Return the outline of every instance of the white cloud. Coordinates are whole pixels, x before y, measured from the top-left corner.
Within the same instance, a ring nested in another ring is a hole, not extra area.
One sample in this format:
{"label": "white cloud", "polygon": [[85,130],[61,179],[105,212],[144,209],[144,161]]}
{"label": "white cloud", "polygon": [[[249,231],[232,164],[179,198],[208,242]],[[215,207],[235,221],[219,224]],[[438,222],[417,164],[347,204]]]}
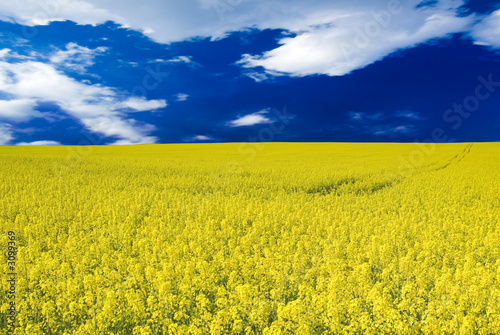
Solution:
{"label": "white cloud", "polygon": [[28,56],[24,55],[20,55],[16,52],[14,52],[10,49],[6,48],[0,50],[0,59],[21,59],[25,60],[30,59],[34,59],[37,54],[34,52],[32,52],[32,55]]}
{"label": "white cloud", "polygon": [[151,35],[155,32],[154,29],[147,27],[143,27],[145,28],[141,28],[143,29],[141,30],[144,35]]}
{"label": "white cloud", "polygon": [[[3,1],[0,5],[1,20],[14,21],[29,25],[46,24],[50,21],[70,20],[82,24],[99,24],[109,20],[145,33],[160,42],[166,43],[198,37],[220,38],[232,31],[237,31],[252,27],[259,29],[284,29],[297,32],[315,27],[331,25],[338,18],[345,16],[355,17],[364,11],[384,9],[391,0],[338,0],[334,1],[318,0],[305,1],[301,0],[274,1],[264,0],[243,0],[239,1],[221,0],[189,0],[177,1],[149,0],[140,6],[133,2],[118,0],[62,0],[46,2],[27,0]],[[440,0],[441,7],[452,6],[462,1],[454,0]],[[421,0],[408,0],[401,3],[408,3],[408,8],[412,10]]]}
{"label": "white cloud", "polygon": [[0,52],[0,58],[5,58],[7,55],[11,50],[7,48],[3,48],[5,49],[1,49]]}
{"label": "white cloud", "polygon": [[167,107],[167,103],[166,100],[146,100],[146,99],[142,97],[138,98],[136,97],[132,97],[121,103],[121,106],[137,111],[152,111]]}
{"label": "white cloud", "polygon": [[[143,111],[148,107],[157,107],[166,105],[165,100],[155,100],[127,99],[123,97],[124,93],[112,88],[96,84],[92,85],[83,83],[69,77],[55,69],[54,65],[31,61],[16,63],[11,63],[0,61],[0,91],[14,98],[10,101],[4,101],[3,104],[10,104],[19,109],[19,114],[12,112],[3,112],[4,117],[13,120],[26,119],[39,116],[33,110],[34,102],[50,102],[56,104],[69,115],[78,120],[89,130],[109,137],[119,138],[115,144],[133,144],[154,143],[157,139],[149,135],[154,129],[153,125],[143,124],[128,118],[127,112],[134,111]],[[123,107],[128,104],[127,108]]]}
{"label": "white cloud", "polygon": [[40,140],[42,141],[26,142],[22,142],[15,144],[18,146],[57,146],[61,145],[61,143],[57,141],[45,140]]}
{"label": "white cloud", "polygon": [[500,48],[500,9],[490,15],[474,26],[472,30],[471,35],[475,40],[475,44],[489,46],[496,48]]}
{"label": "white cloud", "polygon": [[76,43],[71,42],[66,45],[66,50],[59,50],[53,54],[50,58],[50,62],[61,66],[67,69],[73,70],[81,73],[85,72],[86,69],[94,64],[94,58],[98,55],[103,53],[108,49],[105,47],[99,47],[95,49],[91,49],[77,45]]}
{"label": "white cloud", "polygon": [[[105,22],[109,20],[126,24],[126,20],[114,14],[108,10],[92,5],[91,1],[73,0],[41,1],[21,0],[16,1],[4,1],[0,2],[0,19],[9,22],[17,22],[22,24],[31,26],[40,25],[46,25],[53,21],[59,21],[70,20],[82,24],[96,24]],[[93,2],[98,3],[98,0]]]}
{"label": "white cloud", "polygon": [[199,142],[207,141],[211,141],[215,140],[211,137],[204,135],[198,135],[190,137],[189,137],[185,139],[185,142]]}
{"label": "white cloud", "polygon": [[192,56],[188,56],[183,55],[168,59],[157,59],[151,62],[157,63],[178,64],[184,64],[190,67],[191,68],[197,68],[202,67],[202,65],[192,60]]}
{"label": "white cloud", "polygon": [[43,117],[43,114],[36,110],[37,101],[35,99],[31,99],[21,98],[23,99],[11,100],[0,100],[0,120],[8,120],[16,122],[20,122],[29,121],[30,119]]}
{"label": "white cloud", "polygon": [[121,139],[112,144],[119,145],[142,144],[151,144],[155,143],[157,139],[151,136],[147,136],[145,135],[157,129],[152,125],[147,124],[142,126],[137,123],[137,121],[130,119],[123,119],[122,117],[115,115],[103,115],[96,117],[89,117],[81,119],[82,123],[95,132],[103,134],[109,137],[117,137]]}
{"label": "white cloud", "polygon": [[[158,41],[164,43],[183,40],[198,36],[210,37],[214,34],[220,36],[231,30],[235,23],[240,27],[237,22],[221,20],[215,8],[210,5],[206,6],[199,0],[168,1],[160,0],[149,0],[138,6],[136,2],[117,0],[60,0],[50,1],[16,0],[16,1],[0,1],[0,20],[19,23],[31,26],[46,25],[53,21],[71,20],[80,24],[89,24],[94,25],[101,24],[107,21],[113,21],[127,27],[140,31]],[[247,7],[252,8],[252,4],[247,4]]]}
{"label": "white cloud", "polygon": [[182,101],[186,101],[188,99],[189,95],[187,94],[180,93],[176,95],[177,101],[182,102]]}
{"label": "white cloud", "polygon": [[0,145],[8,145],[12,139],[14,139],[12,132],[12,126],[9,124],[4,123],[0,123]]}
{"label": "white cloud", "polygon": [[323,74],[331,76],[341,76],[371,64],[399,50],[409,48],[436,38],[444,37],[454,33],[466,30],[472,22],[472,17],[457,17],[458,9],[464,2],[460,0],[441,0],[434,6],[429,7],[415,8],[419,1],[412,0],[398,6],[389,6],[385,9],[379,1],[365,2],[364,8],[350,11],[346,10],[339,12],[331,11],[326,25],[321,25],[322,21],[318,20],[319,25],[309,27],[301,31],[297,31],[297,36],[280,39],[281,46],[262,55],[253,56],[246,54],[239,63],[247,68],[262,67],[269,73],[275,72],[287,74],[293,76],[304,76],[318,74]]}
{"label": "white cloud", "polygon": [[268,74],[255,71],[244,71],[243,74],[248,77],[252,79],[256,82],[261,82],[266,80],[269,79],[270,76]]}
{"label": "white cloud", "polygon": [[231,127],[251,126],[259,124],[267,124],[272,122],[273,121],[264,115],[269,112],[267,110],[263,110],[263,111],[258,112],[239,117],[235,120],[231,121],[226,124]]}
{"label": "white cloud", "polygon": [[191,58],[193,58],[190,56],[178,56],[171,59],[165,61],[165,62],[174,63],[184,63],[188,64],[192,62]]}
{"label": "white cloud", "polygon": [[212,140],[212,138],[207,136],[201,135],[197,135],[199,136],[196,136],[192,139],[200,141],[205,141]]}

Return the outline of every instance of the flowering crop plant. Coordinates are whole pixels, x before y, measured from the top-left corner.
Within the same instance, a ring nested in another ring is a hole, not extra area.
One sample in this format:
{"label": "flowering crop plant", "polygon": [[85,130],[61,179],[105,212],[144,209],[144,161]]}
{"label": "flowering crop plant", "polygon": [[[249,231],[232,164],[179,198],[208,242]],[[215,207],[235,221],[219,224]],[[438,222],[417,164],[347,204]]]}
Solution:
{"label": "flowering crop plant", "polygon": [[[86,147],[0,147],[0,218],[2,254],[2,282],[0,300],[0,334],[403,334],[500,334],[500,145],[496,143],[427,144],[426,151],[412,144],[267,143],[248,156],[239,144],[186,144]],[[11,305],[8,245],[15,233],[15,327],[11,327],[8,316]],[[82,154],[69,156],[69,149]]]}

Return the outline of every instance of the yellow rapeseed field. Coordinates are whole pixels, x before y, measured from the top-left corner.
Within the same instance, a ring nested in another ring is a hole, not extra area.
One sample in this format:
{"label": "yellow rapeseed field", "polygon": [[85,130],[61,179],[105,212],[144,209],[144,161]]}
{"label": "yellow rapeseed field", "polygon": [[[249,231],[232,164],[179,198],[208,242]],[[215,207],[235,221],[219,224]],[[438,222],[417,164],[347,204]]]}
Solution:
{"label": "yellow rapeseed field", "polygon": [[[0,147],[0,245],[3,249],[0,334],[62,334],[500,334],[500,143],[465,143],[430,145],[425,149],[413,144],[258,143],[254,144],[205,144],[81,147]],[[15,235],[15,299],[9,294],[8,241]],[[8,327],[7,314],[13,300],[16,308],[16,327]]]}

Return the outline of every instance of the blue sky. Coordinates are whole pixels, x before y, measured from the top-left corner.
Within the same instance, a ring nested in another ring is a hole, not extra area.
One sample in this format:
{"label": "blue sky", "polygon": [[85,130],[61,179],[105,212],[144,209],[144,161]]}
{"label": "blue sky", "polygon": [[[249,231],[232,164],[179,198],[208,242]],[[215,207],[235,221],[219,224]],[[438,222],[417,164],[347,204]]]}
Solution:
{"label": "blue sky", "polygon": [[146,0],[139,2],[111,0],[21,0],[0,3],[0,145],[150,144],[157,143],[283,141],[331,142],[498,141],[500,135],[500,1],[430,0],[339,0],[274,0]]}

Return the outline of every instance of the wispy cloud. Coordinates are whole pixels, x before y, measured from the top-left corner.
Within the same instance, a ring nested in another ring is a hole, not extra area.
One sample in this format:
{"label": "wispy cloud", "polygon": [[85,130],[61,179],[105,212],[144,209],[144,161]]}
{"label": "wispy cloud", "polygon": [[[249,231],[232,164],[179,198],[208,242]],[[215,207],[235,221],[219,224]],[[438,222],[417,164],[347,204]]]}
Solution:
{"label": "wispy cloud", "polygon": [[6,123],[0,123],[0,145],[8,145],[14,138],[11,125]]}
{"label": "wispy cloud", "polygon": [[80,46],[75,43],[71,42],[66,45],[66,50],[57,50],[54,54],[50,56],[50,62],[58,66],[81,73],[85,73],[86,69],[94,64],[94,58],[99,55],[105,52],[108,49],[105,47],[99,47],[95,49],[92,49]]}
{"label": "wispy cloud", "polygon": [[256,82],[261,82],[267,80],[271,77],[269,74],[256,71],[243,71],[243,75],[244,75],[252,79]]}
{"label": "wispy cloud", "polygon": [[366,121],[381,120],[387,117],[382,113],[375,113],[355,112],[349,112],[348,114],[351,120],[356,121]]}
{"label": "wispy cloud", "polygon": [[414,135],[418,133],[418,129],[414,125],[406,124],[391,123],[389,124],[369,124],[347,125],[347,127],[358,134],[369,135],[392,138],[398,135]]}
{"label": "wispy cloud", "polygon": [[375,126],[371,126],[366,129],[365,128],[365,132],[371,134],[379,136],[388,136],[390,137],[396,135],[409,135],[414,134],[417,132],[416,128],[412,125],[377,125]]}
{"label": "wispy cloud", "polygon": [[418,113],[410,111],[399,111],[392,113],[377,113],[355,112],[351,112],[347,113],[350,122],[347,125],[347,127],[359,133],[380,136],[392,137],[396,135],[412,135],[418,133],[418,130],[416,126],[412,124],[408,124],[407,122],[425,120]]}
{"label": "wispy cloud", "polygon": [[181,55],[173,58],[167,59],[156,59],[152,61],[150,61],[150,63],[154,63],[175,64],[184,64],[190,67],[191,68],[199,68],[203,66],[201,64],[194,61],[193,62],[192,56]]}
{"label": "wispy cloud", "polygon": [[378,112],[374,113],[362,112],[356,112],[352,111],[348,113],[348,117],[353,121],[360,122],[371,122],[384,120],[396,118],[399,118],[416,121],[425,119],[418,113],[413,111],[407,110],[400,111],[389,113],[384,113]]}
{"label": "wispy cloud", "polygon": [[36,53],[28,55],[21,55],[16,52],[15,52],[8,48],[5,48],[0,50],[0,59],[5,59],[24,60],[32,60],[36,58]]}
{"label": "wispy cloud", "polygon": [[473,38],[475,40],[475,44],[487,46],[494,48],[500,48],[500,9],[491,14],[485,18],[480,22],[474,26],[470,34]]}
{"label": "wispy cloud", "polygon": [[400,111],[396,113],[395,112],[395,116],[402,118],[405,118],[409,120],[422,120],[426,119],[419,114],[419,113],[411,111]]}
{"label": "wispy cloud", "polygon": [[188,94],[180,93],[176,95],[176,100],[180,102],[185,101],[189,98],[189,95]]}
{"label": "wispy cloud", "polygon": [[165,62],[172,63],[183,63],[187,64],[192,63],[192,56],[178,56],[168,60],[165,60]]}

